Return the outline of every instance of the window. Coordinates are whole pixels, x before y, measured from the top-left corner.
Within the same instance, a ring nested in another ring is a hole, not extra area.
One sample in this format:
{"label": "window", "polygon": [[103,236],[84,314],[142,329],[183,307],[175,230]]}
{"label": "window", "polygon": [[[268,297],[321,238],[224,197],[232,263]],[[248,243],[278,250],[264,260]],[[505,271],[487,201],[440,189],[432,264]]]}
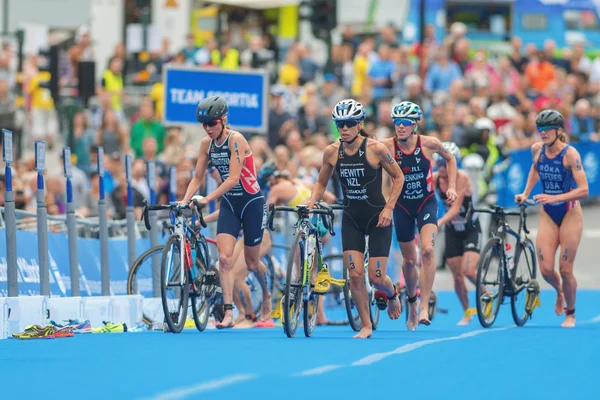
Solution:
{"label": "window", "polygon": [[600,30],[600,25],[596,13],[592,10],[568,10],[563,13],[567,30],[582,30],[586,31],[595,30]]}
{"label": "window", "polygon": [[544,14],[524,14],[522,17],[522,26],[524,30],[547,30],[547,16]]}
{"label": "window", "polygon": [[466,4],[459,1],[448,0],[446,4],[447,22],[447,29],[453,23],[459,21],[465,23],[470,33],[497,33],[497,31],[506,32],[511,25],[511,8],[510,4],[478,1],[470,2]]}

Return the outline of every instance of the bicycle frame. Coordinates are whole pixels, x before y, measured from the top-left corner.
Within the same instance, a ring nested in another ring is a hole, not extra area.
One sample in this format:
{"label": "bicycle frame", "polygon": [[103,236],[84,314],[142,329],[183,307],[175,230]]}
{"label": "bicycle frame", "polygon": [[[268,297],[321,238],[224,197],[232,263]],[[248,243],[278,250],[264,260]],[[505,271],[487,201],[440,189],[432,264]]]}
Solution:
{"label": "bicycle frame", "polygon": [[[517,286],[513,279],[514,274],[508,268],[508,261],[506,251],[506,233],[516,238],[517,244],[523,243],[529,233],[526,223],[526,219],[527,215],[525,211],[527,207],[536,204],[532,202],[528,201],[521,205],[518,212],[507,212],[502,207],[496,206],[491,210],[472,209],[466,214],[469,221],[472,212],[485,213],[491,214],[497,218],[498,226],[497,232],[492,232],[492,237],[499,240],[502,251],[502,259],[501,257],[502,270],[510,283],[504,285],[503,290],[503,297],[511,297],[523,290],[528,285],[521,285]],[[508,216],[519,216],[519,226],[517,231],[513,230],[510,226],[507,220]],[[517,245],[515,251],[515,259],[519,248]],[[513,268],[517,267],[516,263]]]}

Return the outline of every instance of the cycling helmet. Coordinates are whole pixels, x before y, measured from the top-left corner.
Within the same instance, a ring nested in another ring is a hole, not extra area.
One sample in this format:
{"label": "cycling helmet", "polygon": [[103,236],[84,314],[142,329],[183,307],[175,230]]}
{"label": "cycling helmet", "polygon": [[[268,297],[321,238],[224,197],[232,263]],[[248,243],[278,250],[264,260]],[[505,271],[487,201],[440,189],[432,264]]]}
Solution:
{"label": "cycling helmet", "polygon": [[462,165],[463,169],[468,170],[479,171],[483,171],[485,164],[485,162],[482,156],[476,153],[472,153],[467,155],[466,155],[462,161],[461,165]]}
{"label": "cycling helmet", "polygon": [[544,110],[539,113],[536,118],[536,126],[553,126],[560,127],[564,129],[565,124],[564,119],[561,113],[555,110],[550,109],[548,110]]}
{"label": "cycling helmet", "polygon": [[362,104],[352,99],[346,99],[337,103],[332,112],[332,119],[335,121],[352,119],[357,120],[361,120],[365,118],[366,114],[365,110]]}
{"label": "cycling helmet", "polygon": [[212,96],[204,99],[199,103],[196,109],[196,115],[197,121],[201,123],[205,123],[213,121],[218,119],[222,117],[228,113],[228,105],[224,97],[218,96]]}
{"label": "cycling helmet", "polygon": [[265,162],[259,171],[257,179],[259,186],[262,188],[266,187],[270,178],[274,175],[277,170],[277,167],[274,160],[270,160]]}
{"label": "cycling helmet", "polygon": [[[443,142],[442,144],[444,149],[449,153],[451,153],[455,158],[457,163],[460,161],[461,157],[461,153],[459,147],[453,142]],[[441,160],[445,161],[438,153],[434,153],[434,160],[437,162]]]}
{"label": "cycling helmet", "polygon": [[404,101],[397,104],[393,107],[391,115],[392,119],[399,119],[397,118],[409,119],[417,121],[421,120],[423,114],[422,110],[420,106],[414,103],[408,101]]}
{"label": "cycling helmet", "polygon": [[494,123],[491,119],[487,118],[483,117],[485,118],[480,118],[476,120],[474,124],[474,128],[477,130],[489,130],[491,135],[495,135],[495,130],[496,128]]}

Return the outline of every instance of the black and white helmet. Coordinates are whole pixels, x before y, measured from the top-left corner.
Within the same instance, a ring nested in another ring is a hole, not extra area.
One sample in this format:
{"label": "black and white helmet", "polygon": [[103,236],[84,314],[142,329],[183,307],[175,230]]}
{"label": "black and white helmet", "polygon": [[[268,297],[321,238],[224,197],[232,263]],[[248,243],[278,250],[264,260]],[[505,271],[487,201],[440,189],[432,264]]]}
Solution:
{"label": "black and white helmet", "polygon": [[360,120],[365,118],[366,114],[365,110],[362,104],[352,99],[346,99],[337,103],[332,112],[332,117],[334,121],[353,119],[356,120]]}

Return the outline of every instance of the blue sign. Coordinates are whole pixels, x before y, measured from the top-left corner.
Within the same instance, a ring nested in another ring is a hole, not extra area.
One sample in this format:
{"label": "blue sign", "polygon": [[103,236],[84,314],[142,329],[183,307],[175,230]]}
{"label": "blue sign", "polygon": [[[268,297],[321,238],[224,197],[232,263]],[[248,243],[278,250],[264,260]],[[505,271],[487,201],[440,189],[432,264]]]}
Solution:
{"label": "blue sign", "polygon": [[[514,196],[523,192],[533,160],[530,149],[524,149],[511,152],[509,156],[509,165],[505,170],[494,176],[494,181],[496,185],[498,195],[497,204],[503,207],[516,207],[514,200]],[[595,197],[600,196],[600,143],[587,142],[573,144],[580,154],[584,170],[587,177],[589,189],[589,197]],[[536,194],[541,193],[541,184],[538,182],[530,195],[530,198]]]}
{"label": "blue sign", "polygon": [[258,70],[246,71],[236,71],[175,66],[165,66],[163,80],[165,87],[165,98],[164,119],[166,123],[179,124],[199,124],[196,118],[196,108],[199,102],[207,97],[218,95],[226,99],[229,107],[228,122],[233,128],[239,130],[265,133],[267,129],[268,103],[268,77],[266,72]]}

